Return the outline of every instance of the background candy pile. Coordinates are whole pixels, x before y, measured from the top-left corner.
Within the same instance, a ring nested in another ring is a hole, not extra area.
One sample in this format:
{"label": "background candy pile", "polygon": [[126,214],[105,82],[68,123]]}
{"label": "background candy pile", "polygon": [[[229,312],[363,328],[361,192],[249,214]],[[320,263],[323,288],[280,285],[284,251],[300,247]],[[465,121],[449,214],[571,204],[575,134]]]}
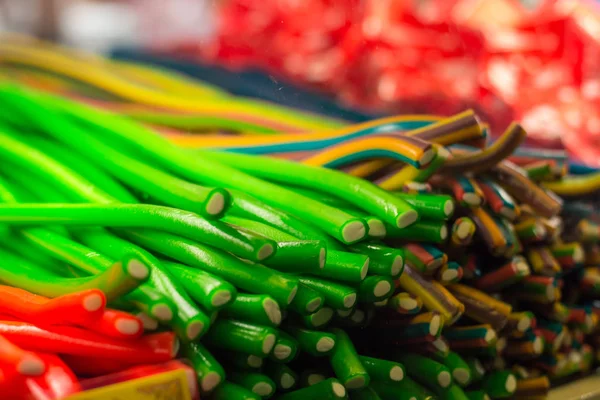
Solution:
{"label": "background candy pile", "polygon": [[592,203],[600,184],[599,174],[568,176],[565,158],[550,159],[542,150],[519,148],[527,136],[520,124],[512,122],[494,142],[488,139],[489,126],[470,109],[445,118],[428,115],[399,115],[354,125],[242,98],[165,71],[88,56],[28,39],[6,38],[0,42],[0,282],[0,389],[19,398],[34,398],[40,391],[55,399],[80,390],[80,379],[181,358],[191,360],[202,399],[280,399],[427,399],[546,398],[551,383],[588,373],[597,360],[599,307],[593,302],[600,293],[600,229]]}

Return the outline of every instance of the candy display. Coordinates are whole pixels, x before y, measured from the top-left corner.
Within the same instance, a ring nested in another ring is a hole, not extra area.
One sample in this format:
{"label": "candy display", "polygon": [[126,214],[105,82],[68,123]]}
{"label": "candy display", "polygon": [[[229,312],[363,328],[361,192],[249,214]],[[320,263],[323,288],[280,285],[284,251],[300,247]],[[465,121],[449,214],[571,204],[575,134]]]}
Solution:
{"label": "candy display", "polygon": [[600,183],[595,172],[574,178],[567,174],[566,159],[547,161],[544,151],[528,148],[526,158],[519,152],[527,131],[514,121],[493,142],[484,118],[470,109],[450,117],[401,115],[355,124],[235,96],[171,72],[86,55],[28,38],[8,37],[0,43],[0,347],[0,390],[18,399],[60,399],[95,387],[85,379],[115,376],[124,381],[177,369],[178,359],[188,366],[201,399],[461,399],[545,398],[553,385],[588,374],[600,353],[600,220],[593,207]]}

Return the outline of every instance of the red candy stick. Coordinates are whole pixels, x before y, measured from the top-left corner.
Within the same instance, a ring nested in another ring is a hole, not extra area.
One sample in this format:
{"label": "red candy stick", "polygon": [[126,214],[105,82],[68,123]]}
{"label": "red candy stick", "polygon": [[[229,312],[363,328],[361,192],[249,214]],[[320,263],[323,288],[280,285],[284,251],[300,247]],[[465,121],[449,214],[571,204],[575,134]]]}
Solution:
{"label": "red candy stick", "polygon": [[143,333],[143,322],[137,317],[128,313],[116,310],[106,309],[103,313],[100,318],[87,325],[88,329],[103,335],[121,339],[139,338]]}

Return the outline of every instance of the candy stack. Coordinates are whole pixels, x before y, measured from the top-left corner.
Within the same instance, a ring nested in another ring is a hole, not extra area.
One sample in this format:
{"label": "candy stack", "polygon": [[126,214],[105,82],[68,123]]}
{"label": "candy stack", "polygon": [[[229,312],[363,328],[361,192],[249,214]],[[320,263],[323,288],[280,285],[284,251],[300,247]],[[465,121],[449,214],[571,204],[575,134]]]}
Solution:
{"label": "candy stack", "polygon": [[[4,282],[0,332],[6,343],[0,371],[19,374],[21,382],[44,371],[46,352],[71,378],[70,392],[76,391],[79,377],[104,375],[178,357],[188,359],[195,369],[202,398],[223,399],[342,399],[458,399],[545,398],[552,383],[590,371],[599,349],[598,314],[594,301],[600,290],[600,230],[594,210],[573,198],[595,193],[600,186],[598,176],[567,177],[564,160],[547,160],[542,151],[518,149],[527,133],[515,122],[490,144],[487,128],[471,110],[448,118],[425,116],[396,116],[354,125],[234,97],[197,82],[148,67],[81,56],[43,43],[12,39],[0,43],[0,72],[7,81],[0,86],[0,281]],[[0,384],[27,399],[29,386],[3,379]],[[565,207],[557,195],[570,197]]]}

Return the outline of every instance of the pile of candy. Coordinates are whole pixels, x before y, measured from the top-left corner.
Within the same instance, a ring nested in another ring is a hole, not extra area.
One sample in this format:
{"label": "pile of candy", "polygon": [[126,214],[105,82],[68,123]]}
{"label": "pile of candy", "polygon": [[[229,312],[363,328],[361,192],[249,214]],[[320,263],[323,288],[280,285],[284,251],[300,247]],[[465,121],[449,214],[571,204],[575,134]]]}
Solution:
{"label": "pile of candy", "polygon": [[[600,174],[567,177],[565,160],[549,160],[533,149],[514,155],[527,133],[515,122],[493,143],[486,142],[487,128],[470,110],[451,117],[397,116],[353,125],[233,96],[165,71],[85,56],[39,42],[7,38],[0,43],[0,229],[0,280],[5,284],[0,301],[0,392],[14,393],[14,398],[33,398],[36,390],[54,399],[79,390],[77,377],[101,375],[180,356],[189,359],[195,369],[202,398],[223,399],[416,399],[545,398],[551,381],[588,372],[597,359],[599,309],[592,302],[600,293],[600,227],[592,207],[578,199],[600,189]],[[570,198],[565,204],[556,194]]]}
{"label": "pile of candy", "polygon": [[350,0],[346,1],[318,0],[293,1],[267,0],[261,1],[232,0],[221,3],[219,10],[220,25],[215,39],[210,43],[191,39],[187,42],[173,44],[172,50],[233,67],[259,67],[278,77],[284,77],[330,94],[345,104],[378,113],[427,113],[435,115],[450,115],[472,107],[496,130],[501,130],[513,120],[519,120],[530,135],[529,140],[549,146],[565,146],[573,157],[599,167],[598,138],[600,131],[600,83],[597,66],[600,41],[597,33],[600,26],[600,7],[592,1],[550,0],[533,2],[536,8],[521,6],[517,0],[461,0],[427,1]]}

